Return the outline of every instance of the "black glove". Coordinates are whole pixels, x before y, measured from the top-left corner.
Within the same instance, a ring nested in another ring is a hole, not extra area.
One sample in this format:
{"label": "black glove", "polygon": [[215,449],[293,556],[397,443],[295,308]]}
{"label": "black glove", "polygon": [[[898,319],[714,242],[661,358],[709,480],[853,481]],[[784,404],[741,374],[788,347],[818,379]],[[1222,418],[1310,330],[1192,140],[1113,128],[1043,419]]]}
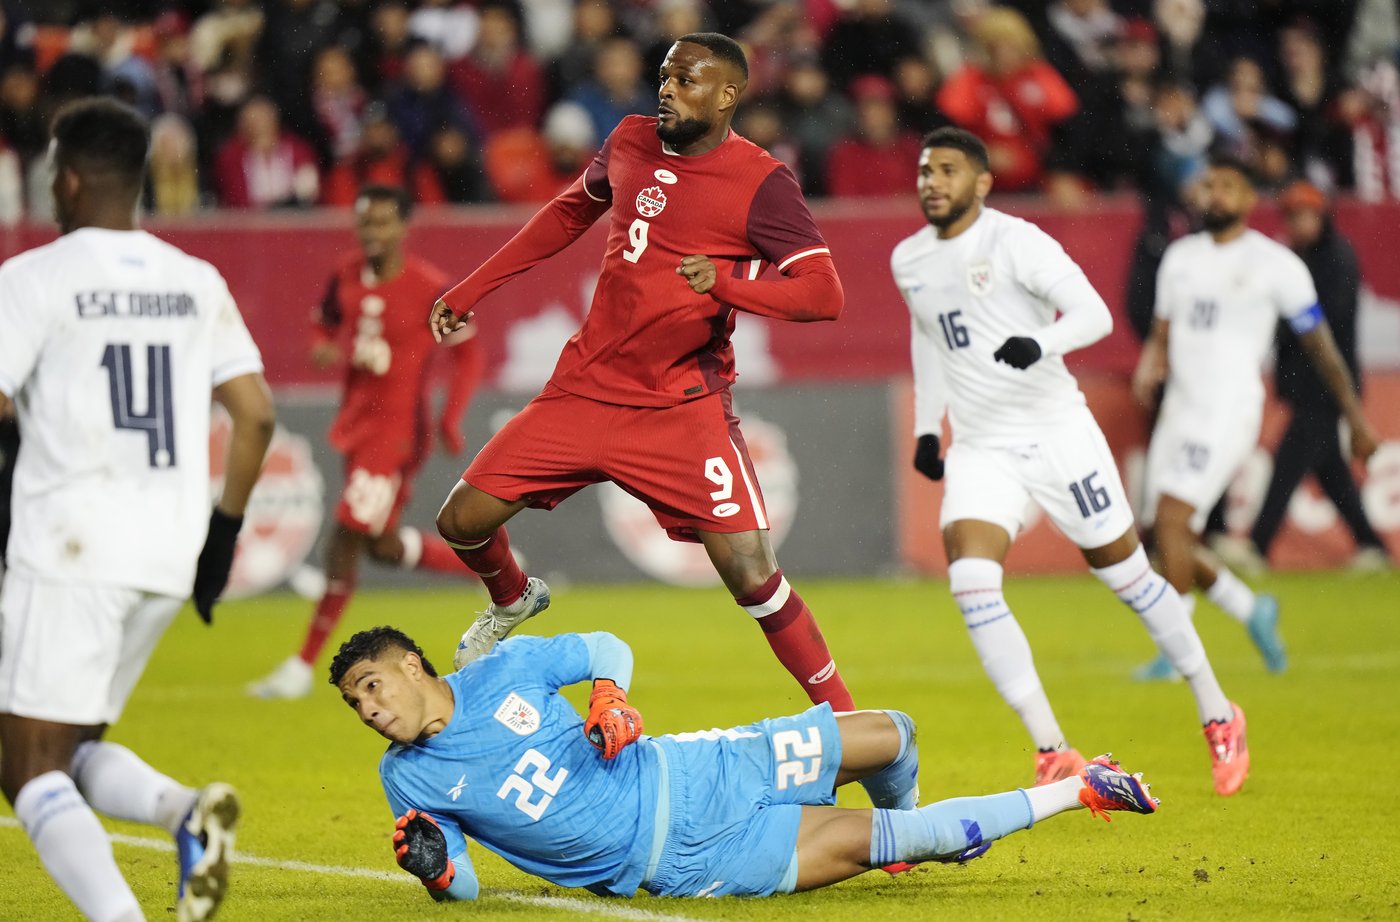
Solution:
{"label": "black glove", "polygon": [[1021,370],[1028,368],[1040,359],[1044,353],[1040,345],[1033,337],[1015,336],[1007,339],[1003,344],[994,354],[994,359]]}
{"label": "black glove", "polygon": [[925,434],[918,437],[913,466],[923,475],[933,481],[941,480],[944,473],[944,463],[940,456],[940,437],[935,434]]}
{"label": "black glove", "polygon": [[192,596],[199,617],[207,624],[212,623],[212,608],[227,584],[233,561],[237,537],[244,518],[229,516],[216,507],[212,510],[207,538],[198,560]]}
{"label": "black glove", "polygon": [[445,837],[435,820],[429,815],[411,809],[396,820],[392,841],[397,861],[401,868],[417,877],[431,890],[442,890],[450,886],[455,875],[455,869],[447,853]]}

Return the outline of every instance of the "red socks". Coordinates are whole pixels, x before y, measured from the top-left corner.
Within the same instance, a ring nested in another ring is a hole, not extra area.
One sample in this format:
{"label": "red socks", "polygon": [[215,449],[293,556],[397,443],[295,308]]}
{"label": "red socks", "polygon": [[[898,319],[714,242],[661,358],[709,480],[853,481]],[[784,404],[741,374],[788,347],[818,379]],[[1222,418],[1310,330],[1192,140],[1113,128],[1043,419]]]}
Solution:
{"label": "red socks", "polygon": [[309,665],[314,665],[328,638],[335,629],[342,616],[354,589],[354,581],[331,581],[318,603],[299,657]]}
{"label": "red socks", "polygon": [[[527,579],[510,550],[509,540],[505,528],[501,527],[491,536],[481,541],[462,541],[443,535],[444,540],[459,560],[480,577],[494,603],[504,606],[518,600],[524,591]],[[425,558],[427,550],[425,541]]]}
{"label": "red socks", "polygon": [[736,602],[757,621],[777,658],[802,686],[813,703],[828,702],[836,712],[855,710],[853,700],[838,671],[815,619],[807,606],[778,570],[760,589],[748,596],[737,598]]}

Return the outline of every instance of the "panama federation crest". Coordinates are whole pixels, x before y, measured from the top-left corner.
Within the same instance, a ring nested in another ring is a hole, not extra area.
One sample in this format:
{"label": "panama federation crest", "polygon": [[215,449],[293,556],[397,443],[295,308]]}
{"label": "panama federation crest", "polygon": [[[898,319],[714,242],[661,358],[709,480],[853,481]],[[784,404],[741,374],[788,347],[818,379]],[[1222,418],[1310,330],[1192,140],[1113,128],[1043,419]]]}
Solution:
{"label": "panama federation crest", "polygon": [[978,296],[985,296],[991,293],[993,286],[993,278],[990,263],[983,261],[976,263],[969,264],[967,268],[968,287],[971,293]]}
{"label": "panama federation crest", "polygon": [[527,736],[540,728],[540,716],[538,710],[516,692],[511,692],[503,701],[494,714],[496,720],[518,735]]}
{"label": "panama federation crest", "polygon": [[638,193],[635,204],[639,214],[647,218],[654,218],[663,211],[667,203],[666,196],[660,185],[646,187]]}

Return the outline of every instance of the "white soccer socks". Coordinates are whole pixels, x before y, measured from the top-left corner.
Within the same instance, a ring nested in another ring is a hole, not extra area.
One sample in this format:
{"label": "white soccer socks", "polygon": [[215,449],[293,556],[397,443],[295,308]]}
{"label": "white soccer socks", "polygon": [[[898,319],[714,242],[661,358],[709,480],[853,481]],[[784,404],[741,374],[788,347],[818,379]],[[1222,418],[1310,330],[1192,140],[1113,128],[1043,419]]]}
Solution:
{"label": "white soccer socks", "polygon": [[197,792],[176,782],[155,769],[126,747],[106,741],[91,741],[81,744],[76,751],[72,765],[72,776],[81,795],[93,809],[110,817],[163,827],[173,836],[196,800]]}
{"label": "white soccer socks", "polygon": [[1092,569],[1093,574],[1116,594],[1119,599],[1137,614],[1161,652],[1186,679],[1196,699],[1199,717],[1203,724],[1216,719],[1229,720],[1233,715],[1233,708],[1220,687],[1182,598],[1166,580],[1152,568],[1140,545],[1127,559],[1102,569]]}
{"label": "white soccer socks", "polygon": [[1216,581],[1206,591],[1207,598],[1238,622],[1247,624],[1254,609],[1257,595],[1251,589],[1225,566],[1218,565]]}
{"label": "white soccer socks", "polygon": [[968,627],[971,639],[987,674],[1003,698],[1019,715],[1039,750],[1052,750],[1067,745],[1036,671],[1028,641],[1005,601],[1002,592],[1003,567],[992,559],[964,558],[953,562],[948,570],[950,589]]}
{"label": "white soccer socks", "polygon": [[137,900],[115,864],[110,840],[93,811],[68,775],[59,771],[51,771],[33,778],[19,791],[14,804],[15,813],[35,847],[45,868],[60,888],[86,917],[97,922],[122,922],[143,917]]}

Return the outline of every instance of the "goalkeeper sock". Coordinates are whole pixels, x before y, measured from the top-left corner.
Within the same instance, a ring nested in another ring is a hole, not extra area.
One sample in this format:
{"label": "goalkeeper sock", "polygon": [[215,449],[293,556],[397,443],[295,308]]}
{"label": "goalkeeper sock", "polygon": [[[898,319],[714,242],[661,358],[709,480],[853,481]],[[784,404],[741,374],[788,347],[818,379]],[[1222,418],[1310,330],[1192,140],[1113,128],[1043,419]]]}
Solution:
{"label": "goalkeeper sock", "polygon": [[1032,824],[1066,811],[1084,808],[1078,796],[1084,785],[1082,778],[1077,774],[1052,783],[1020,790],[1026,797],[1033,815]]}
{"label": "goalkeeper sock", "polygon": [[826,702],[837,712],[855,710],[853,700],[839,673],[816,620],[797,592],[790,587],[779,568],[757,592],[734,600],[757,621],[776,657],[799,683],[814,704]]}
{"label": "goalkeeper sock", "polygon": [[331,580],[317,605],[299,656],[307,665],[313,665],[331,634],[337,626],[354,591],[354,580]]}
{"label": "goalkeeper sock", "polygon": [[1256,600],[1254,592],[1225,566],[1218,564],[1216,580],[1206,591],[1207,597],[1227,614],[1241,623],[1247,623],[1253,611]]}
{"label": "goalkeeper sock", "polygon": [[954,856],[969,848],[1002,838],[1032,825],[1033,815],[1026,792],[1019,790],[1001,794],[950,799],[913,810],[893,810],[877,809],[873,811],[870,856],[870,866],[876,868],[899,862],[916,863],[941,857]]}
{"label": "goalkeeper sock", "polygon": [[900,748],[898,756],[886,767],[860,781],[875,808],[903,810],[912,810],[918,806],[918,753],[916,743],[914,722],[906,713],[894,710],[883,711],[895,725],[900,735]]}
{"label": "goalkeeper sock", "polygon": [[1216,678],[1183,599],[1167,581],[1151,567],[1140,545],[1126,560],[1092,572],[1137,614],[1161,652],[1178,672],[1186,678],[1196,699],[1199,718],[1203,724],[1215,719],[1223,719],[1227,723],[1233,716],[1233,709]]}
{"label": "goalkeeper sock", "polygon": [[512,554],[506,529],[502,526],[492,535],[484,539],[473,541],[461,541],[444,534],[443,539],[461,561],[481,579],[494,603],[501,606],[507,606],[521,598],[526,586],[527,578]]}
{"label": "goalkeeper sock", "polygon": [[1004,599],[1002,592],[1003,567],[995,561],[981,558],[963,558],[953,562],[948,569],[949,587],[967,625],[970,637],[988,676],[1003,698],[1021,718],[1037,749],[1045,751],[1069,748],[1036,671],[1028,641]]}
{"label": "goalkeeper sock", "polygon": [[163,827],[173,836],[196,801],[196,792],[159,772],[126,747],[107,741],[88,741],[77,747],[72,764],[72,777],[82,796],[93,809],[109,817]]}
{"label": "goalkeeper sock", "polygon": [[61,771],[50,771],[27,781],[14,799],[15,814],[33,843],[46,870],[84,916],[102,922],[142,918],[138,902],[116,866],[109,837],[92,809],[83,799],[71,778]]}

